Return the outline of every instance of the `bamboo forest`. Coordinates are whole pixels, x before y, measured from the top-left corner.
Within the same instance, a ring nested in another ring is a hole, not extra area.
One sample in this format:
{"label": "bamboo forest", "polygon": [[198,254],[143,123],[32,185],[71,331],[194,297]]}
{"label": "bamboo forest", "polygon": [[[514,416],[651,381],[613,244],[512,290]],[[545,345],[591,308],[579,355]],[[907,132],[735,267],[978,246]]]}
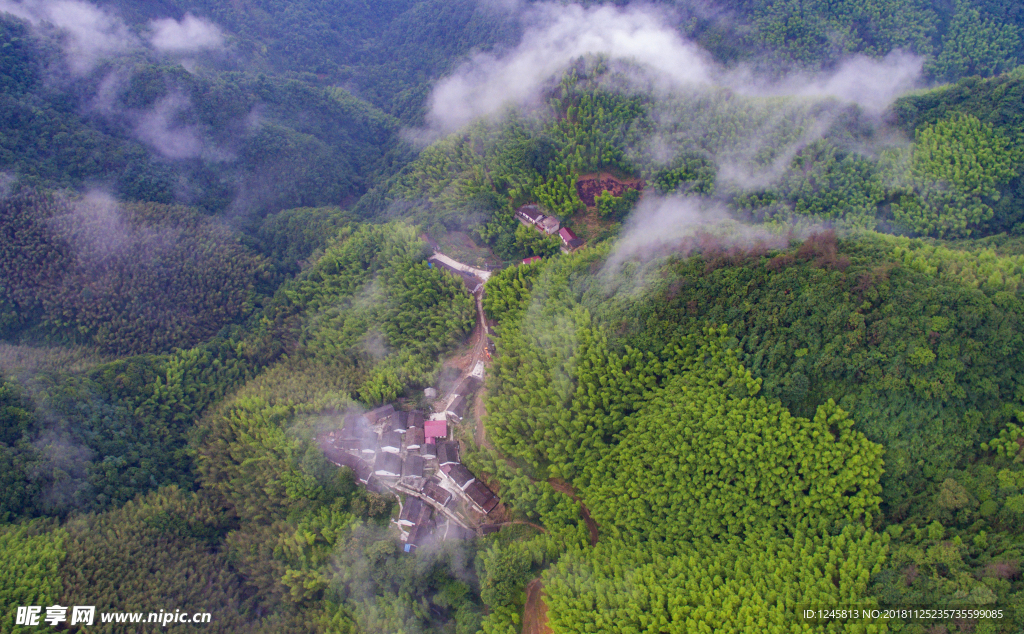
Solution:
{"label": "bamboo forest", "polygon": [[1024,624],[1024,7],[1013,0],[873,0],[448,0],[0,0],[0,562],[0,632],[300,634],[677,634],[706,633],[1021,634]]}

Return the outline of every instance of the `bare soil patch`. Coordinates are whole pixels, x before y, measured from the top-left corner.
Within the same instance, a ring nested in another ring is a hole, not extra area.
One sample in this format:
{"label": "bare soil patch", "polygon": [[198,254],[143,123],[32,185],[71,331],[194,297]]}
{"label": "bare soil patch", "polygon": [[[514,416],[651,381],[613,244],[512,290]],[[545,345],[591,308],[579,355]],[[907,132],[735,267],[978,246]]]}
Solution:
{"label": "bare soil patch", "polygon": [[600,173],[583,175],[577,181],[576,186],[577,192],[582,202],[589,208],[595,207],[595,197],[606,191],[617,197],[622,196],[629,188],[642,192],[646,183],[641,179],[637,178],[629,179],[623,179],[606,172]]}

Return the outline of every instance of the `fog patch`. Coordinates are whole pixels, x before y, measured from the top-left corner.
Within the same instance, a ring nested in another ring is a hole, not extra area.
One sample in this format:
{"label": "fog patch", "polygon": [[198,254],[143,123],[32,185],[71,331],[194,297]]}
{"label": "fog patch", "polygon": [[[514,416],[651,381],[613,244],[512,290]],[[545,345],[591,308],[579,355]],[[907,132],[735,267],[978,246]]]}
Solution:
{"label": "fog patch", "polygon": [[191,108],[190,100],[179,94],[171,94],[158,101],[151,109],[133,114],[136,121],[134,129],[136,137],[165,158],[178,159],[202,158],[209,161],[224,161],[233,158],[230,154],[213,146],[205,141],[198,126],[181,123],[182,114]]}
{"label": "fog patch", "polygon": [[646,195],[624,224],[622,233],[605,263],[601,274],[608,283],[617,276],[626,262],[633,261],[643,263],[652,262],[671,255],[686,255],[698,250],[732,250],[765,252],[771,249],[785,249],[793,237],[791,230],[772,230],[766,227],[745,225],[733,219],[723,204],[692,196],[673,196],[665,197]]}

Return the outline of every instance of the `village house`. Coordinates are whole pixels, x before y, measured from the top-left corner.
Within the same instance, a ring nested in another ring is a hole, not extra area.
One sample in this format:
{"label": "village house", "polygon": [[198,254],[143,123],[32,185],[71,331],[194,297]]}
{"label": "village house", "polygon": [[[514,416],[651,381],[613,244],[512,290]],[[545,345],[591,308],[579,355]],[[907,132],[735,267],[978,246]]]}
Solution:
{"label": "village house", "polygon": [[364,414],[370,425],[383,424],[387,424],[395,414],[395,410],[393,404],[388,404],[370,411]]}
{"label": "village house", "polygon": [[420,499],[416,497],[408,497],[405,501],[398,519],[398,524],[406,527],[410,527],[421,523],[428,519],[432,509]]}
{"label": "village house", "polygon": [[340,441],[339,446],[346,451],[357,453],[361,453],[362,443],[361,439],[345,439]]}
{"label": "village house", "polygon": [[448,406],[445,413],[450,417],[455,419],[456,422],[461,421],[465,413],[466,403],[465,397],[461,395],[457,395]]}
{"label": "village house", "polygon": [[426,542],[430,535],[433,528],[433,523],[429,521],[423,524],[417,524],[411,528],[404,544],[403,549],[404,553],[412,553]]}
{"label": "village house", "polygon": [[562,242],[562,246],[561,249],[563,253],[570,253],[584,246],[584,241],[578,238],[574,232],[567,228],[563,228],[559,230],[558,234]]}
{"label": "village house", "polygon": [[464,396],[469,396],[478,389],[481,383],[481,380],[475,376],[469,375],[463,379],[455,389],[456,394]]}
{"label": "village house", "polygon": [[370,429],[366,429],[361,432],[360,443],[360,449],[361,453],[371,455],[377,453],[378,445],[378,439],[376,434]]}
{"label": "village house", "polygon": [[467,496],[475,509],[486,515],[498,505],[498,497],[485,485],[481,482],[477,480],[468,486],[465,490]]}
{"label": "village house", "polygon": [[425,421],[424,426],[424,434],[426,438],[443,439],[447,438],[448,433],[447,426],[447,420],[435,419]]}
{"label": "village house", "polygon": [[522,260],[522,265],[528,265],[542,260],[541,256],[532,256]]}
{"label": "village house", "polygon": [[418,490],[422,485],[424,477],[424,459],[421,455],[408,454],[403,462],[402,479],[402,483],[414,489]]}
{"label": "village house", "polygon": [[381,451],[391,453],[397,454],[401,453],[402,445],[402,435],[396,431],[390,431],[384,433],[381,438],[380,445]]}
{"label": "village house", "polygon": [[400,434],[405,434],[408,428],[408,421],[410,414],[406,412],[396,412],[395,416],[385,429],[387,431],[394,431]]}
{"label": "village house", "polygon": [[521,223],[535,226],[545,218],[544,214],[541,213],[538,205],[532,204],[524,205],[515,211],[515,215],[520,221]]}
{"label": "village house", "polygon": [[415,427],[409,429],[405,436],[405,445],[407,450],[416,450],[421,449],[425,440],[424,431],[422,427]]}
{"label": "village house", "polygon": [[427,439],[420,449],[421,455],[424,459],[436,459],[436,439],[432,437]]}
{"label": "village house", "polygon": [[327,448],[325,451],[325,457],[334,464],[340,467],[346,467],[350,469],[355,473],[357,481],[362,484],[367,484],[372,474],[372,467],[366,462],[353,455],[335,449]]}
{"label": "village house", "polygon": [[428,499],[442,507],[446,507],[452,499],[452,493],[441,486],[439,481],[435,478],[431,478],[425,482],[421,493]]}
{"label": "village house", "polygon": [[467,487],[475,481],[475,477],[463,464],[447,465],[442,467],[441,470],[461,491],[465,491]]}
{"label": "village house", "polygon": [[559,231],[560,227],[560,223],[558,219],[552,216],[545,216],[536,226],[545,233],[549,235],[553,234]]}
{"label": "village house", "polygon": [[376,459],[374,465],[374,474],[380,477],[397,478],[402,476],[402,460],[400,456],[394,453],[381,452],[376,455]]}
{"label": "village house", "polygon": [[436,453],[439,466],[453,465],[460,463],[459,450],[459,445],[458,441],[442,441],[437,444],[437,451]]}

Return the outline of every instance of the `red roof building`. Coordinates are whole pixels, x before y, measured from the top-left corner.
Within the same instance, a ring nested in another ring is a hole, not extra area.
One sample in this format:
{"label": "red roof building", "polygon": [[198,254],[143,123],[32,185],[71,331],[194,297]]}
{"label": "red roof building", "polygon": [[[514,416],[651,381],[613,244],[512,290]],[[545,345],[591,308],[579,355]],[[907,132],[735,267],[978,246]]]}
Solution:
{"label": "red roof building", "polygon": [[532,256],[522,260],[522,264],[525,265],[532,264],[532,263],[541,261],[543,259],[539,256]]}
{"label": "red roof building", "polygon": [[563,243],[562,252],[571,252],[583,246],[584,242],[576,236],[576,234],[566,227],[559,230],[558,234]]}
{"label": "red roof building", "polygon": [[424,435],[428,438],[446,438],[448,434],[446,420],[427,420],[424,424]]}

